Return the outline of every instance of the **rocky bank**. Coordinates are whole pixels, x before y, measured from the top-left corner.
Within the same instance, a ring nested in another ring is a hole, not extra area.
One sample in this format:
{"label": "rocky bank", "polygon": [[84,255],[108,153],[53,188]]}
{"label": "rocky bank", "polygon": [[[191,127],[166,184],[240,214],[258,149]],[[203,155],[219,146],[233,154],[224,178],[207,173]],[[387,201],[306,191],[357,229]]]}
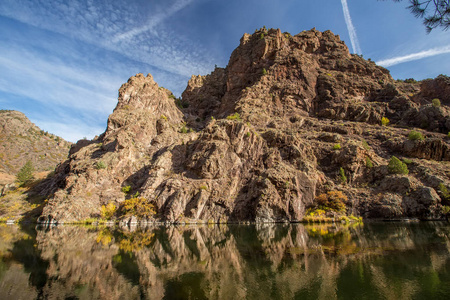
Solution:
{"label": "rocky bank", "polygon": [[[444,75],[432,80],[408,83],[393,80],[388,71],[371,61],[350,53],[344,42],[330,31],[321,32],[314,29],[292,36],[279,30],[263,28],[241,38],[240,45],[232,52],[227,68],[216,68],[209,76],[192,76],[181,98],[176,99],[170,91],[158,86],[150,75],[137,74],[120,87],[117,107],[109,117],[106,131],[93,141],[80,141],[72,147],[69,158],[57,168],[55,176],[42,185],[40,192],[50,197],[40,220],[67,222],[101,216],[101,206],[111,203],[118,207],[127,199],[139,196],[154,207],[156,213],[151,219],[173,222],[228,222],[245,221],[268,222],[302,221],[308,208],[315,205],[319,194],[340,191],[347,195],[346,212],[368,218],[411,218],[432,219],[442,217],[441,206],[449,204],[448,200],[450,147],[447,134],[450,130],[449,93],[450,79]],[[393,155],[405,161],[410,174],[394,174],[387,166]],[[407,137],[413,128],[426,138],[412,140]],[[440,98],[440,105],[431,105],[434,98]],[[382,117],[391,121],[382,127]]]}

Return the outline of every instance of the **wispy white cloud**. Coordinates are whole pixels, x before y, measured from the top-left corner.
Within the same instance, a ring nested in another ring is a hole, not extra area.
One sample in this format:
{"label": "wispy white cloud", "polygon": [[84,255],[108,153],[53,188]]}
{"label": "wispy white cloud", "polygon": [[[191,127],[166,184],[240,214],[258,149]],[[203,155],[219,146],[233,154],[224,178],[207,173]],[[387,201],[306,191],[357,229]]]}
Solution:
{"label": "wispy white cloud", "polygon": [[382,60],[376,62],[379,66],[387,67],[411,61],[419,60],[425,58],[434,56],[442,54],[450,53],[450,45],[446,45],[448,46],[439,47],[410,54],[391,58]]}
{"label": "wispy white cloud", "polygon": [[[29,25],[23,25],[3,18],[1,21],[12,24],[0,31],[0,93],[11,98],[0,100],[2,108],[22,110],[34,122],[43,129],[73,141],[86,136],[90,138],[103,132],[107,117],[112,111],[117,102],[117,92],[121,84],[131,76],[139,72],[150,72],[158,83],[170,89],[178,95],[185,89],[188,77],[192,74],[204,74],[210,71],[207,66],[212,64],[206,51],[188,37],[175,33],[169,21],[178,12],[197,0],[168,0],[155,2],[129,1],[106,1],[76,0],[68,2],[63,0],[36,1],[32,0],[1,0],[0,5],[0,15]],[[26,104],[18,103],[25,100]]]}
{"label": "wispy white cloud", "polygon": [[112,41],[116,42],[124,40],[128,40],[137,35],[147,31],[152,31],[153,35],[157,33],[153,31],[155,27],[176,13],[181,10],[194,1],[195,0],[178,0],[170,7],[168,9],[154,15],[150,18],[146,25],[134,28],[124,33],[117,34]]}
{"label": "wispy white cloud", "polygon": [[[2,72],[0,79],[0,91],[4,94],[12,94],[17,99],[28,99],[28,105],[5,100],[1,105],[5,108],[12,108],[19,107],[35,123],[42,129],[61,136],[67,140],[74,142],[85,136],[91,138],[104,132],[107,117],[117,103],[117,91],[119,84],[112,89],[101,83],[96,87],[90,86],[82,87],[82,85],[96,83],[95,74],[90,74],[82,69],[68,69],[64,66],[58,65],[52,65],[40,59],[34,60],[22,55],[22,60],[12,60],[0,57],[0,68]],[[87,75],[78,82],[76,77]],[[72,76],[76,83],[71,81]]]}
{"label": "wispy white cloud", "polygon": [[28,26],[23,31],[5,23],[4,31],[0,33],[0,68],[2,75],[0,79],[0,93],[2,97],[2,108],[19,110],[23,112],[34,122],[44,130],[57,134],[70,141],[74,141],[85,136],[90,137],[101,134],[105,127],[107,116],[111,113],[117,102],[117,92],[120,86],[130,75],[130,62],[117,60],[105,50],[100,57],[92,53],[97,47],[81,44],[70,39],[59,36]]}
{"label": "wispy white cloud", "polygon": [[41,28],[62,34],[121,54],[130,59],[154,66],[164,71],[187,77],[193,74],[204,74],[209,72],[214,64],[213,60],[206,50],[196,43],[172,30],[170,24],[171,17],[196,0],[161,1],[156,4],[150,2],[143,5],[141,1],[132,2],[88,1],[69,1],[51,0],[38,3],[31,0],[3,0],[0,4],[0,15],[8,17]]}
{"label": "wispy white cloud", "polygon": [[353,25],[348,6],[347,1],[348,0],[341,0],[342,7],[343,9],[344,17],[347,27],[352,47],[354,53],[361,54],[362,52],[360,47],[358,38],[357,36],[355,27]]}
{"label": "wispy white cloud", "polygon": [[100,74],[90,69],[76,68],[71,68],[55,61],[51,61],[9,45],[7,48],[0,46],[0,51],[2,55],[0,58],[0,67],[2,70],[2,77],[0,80],[0,90],[4,92],[22,96],[39,102],[61,106],[78,110],[94,111],[104,113],[112,110],[116,103],[117,90],[120,85],[120,80],[109,76],[105,74]]}

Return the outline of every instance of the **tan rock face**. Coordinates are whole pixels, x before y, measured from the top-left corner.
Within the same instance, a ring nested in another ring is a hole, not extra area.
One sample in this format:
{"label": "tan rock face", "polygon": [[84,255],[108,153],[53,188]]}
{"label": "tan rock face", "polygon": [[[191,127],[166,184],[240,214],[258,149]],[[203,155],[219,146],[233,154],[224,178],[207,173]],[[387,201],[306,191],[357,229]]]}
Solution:
{"label": "tan rock face", "polygon": [[[448,186],[447,165],[438,165],[423,178],[424,159],[447,160],[448,143],[443,133],[425,133],[430,139],[418,144],[407,142],[408,128],[380,126],[382,117],[390,118],[391,124],[418,127],[416,115],[431,116],[423,111],[428,103],[419,84],[396,83],[387,70],[350,53],[339,37],[330,32],[306,31],[293,36],[274,29],[260,29],[252,35],[244,34],[238,48],[232,53],[227,68],[216,68],[209,76],[192,76],[180,100],[156,84],[151,76],[136,75],[120,88],[118,104],[108,120],[107,130],[96,140],[78,143],[72,148],[70,158],[59,167],[53,180],[46,182],[45,191],[52,196],[42,215],[62,222],[99,216],[101,206],[111,202],[118,206],[126,199],[137,193],[155,206],[157,219],[173,222],[300,221],[317,194],[332,190],[342,190],[349,196],[348,211],[370,217],[414,217],[427,218],[439,216],[439,202],[446,199],[438,189],[439,182]],[[415,184],[411,190],[396,189],[380,190],[378,186],[386,183],[388,159],[394,155],[412,159],[410,176]],[[447,114],[443,103],[440,125],[422,128],[445,133]],[[128,186],[130,190],[125,194],[121,189]]]}

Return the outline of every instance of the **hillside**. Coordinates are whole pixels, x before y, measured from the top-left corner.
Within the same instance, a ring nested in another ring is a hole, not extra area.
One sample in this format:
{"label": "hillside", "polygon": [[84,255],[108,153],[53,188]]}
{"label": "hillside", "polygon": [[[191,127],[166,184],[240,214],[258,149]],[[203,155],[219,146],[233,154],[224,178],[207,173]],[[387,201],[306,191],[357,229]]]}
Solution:
{"label": "hillside", "polygon": [[[53,171],[57,165],[67,159],[68,154],[71,143],[66,141],[61,138],[43,131],[34,124],[21,112],[9,110],[0,110],[0,220],[14,219],[18,219],[28,215],[36,216],[42,212],[42,205],[45,197],[34,190],[35,185]],[[34,170],[33,175],[35,181],[27,183],[25,187],[19,186],[16,182],[16,175],[27,161],[31,161]]]}
{"label": "hillside", "polygon": [[[436,219],[442,217],[442,205],[449,205],[449,170],[450,150],[447,134],[450,129],[449,106],[449,78],[445,76],[419,82],[398,82],[392,79],[388,71],[371,61],[350,53],[346,45],[333,32],[305,31],[293,36],[279,30],[262,28],[251,35],[245,33],[226,68],[217,68],[209,75],[192,77],[180,99],[176,99],[170,91],[158,86],[150,75],[137,74],[120,88],[118,104],[108,120],[108,128],[96,140],[80,142],[72,148],[70,158],[57,168],[54,178],[40,188],[50,198],[40,220],[67,222],[104,216],[100,207],[110,204],[113,218],[147,218],[170,222],[294,222],[303,220],[307,216],[325,216],[330,218],[353,214],[367,218],[397,219],[402,218]],[[393,156],[398,157],[397,165],[388,165]],[[136,205],[129,210],[132,200]]]}
{"label": "hillside", "polygon": [[57,136],[45,132],[34,124],[21,112],[9,110],[0,110],[0,173],[5,173],[11,175],[15,175],[28,160],[32,162],[36,172],[48,171],[52,171],[58,163],[64,161],[67,157],[71,143],[68,142]]}

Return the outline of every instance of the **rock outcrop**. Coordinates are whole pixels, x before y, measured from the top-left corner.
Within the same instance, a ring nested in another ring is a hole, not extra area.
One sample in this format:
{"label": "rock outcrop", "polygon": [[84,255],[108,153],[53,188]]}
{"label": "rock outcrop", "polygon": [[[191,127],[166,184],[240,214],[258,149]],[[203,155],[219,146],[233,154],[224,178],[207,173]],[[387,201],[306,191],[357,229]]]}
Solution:
{"label": "rock outcrop", "polygon": [[[314,206],[316,195],[338,189],[348,195],[347,212],[367,217],[388,218],[440,218],[440,206],[448,201],[444,188],[449,187],[448,172],[449,148],[446,132],[450,129],[447,105],[444,98],[441,107],[430,107],[431,98],[440,93],[443,77],[423,84],[395,82],[387,70],[357,55],[350,54],[345,44],[333,32],[305,31],[294,36],[275,29],[260,29],[252,35],[245,34],[226,68],[217,68],[209,75],[192,77],[180,99],[175,98],[170,91],[158,86],[151,76],[136,75],[120,88],[117,106],[109,118],[107,130],[96,140],[79,142],[72,148],[70,158],[57,168],[55,177],[43,185],[42,192],[51,196],[41,218],[65,222],[100,216],[100,206],[112,203],[118,207],[128,198],[140,196],[156,209],[155,219],[171,222],[231,222],[235,221],[292,222],[302,220],[308,207]],[[393,188],[389,183],[388,161],[392,155],[407,159],[410,173],[397,181],[410,183],[407,188]],[[422,127],[426,141],[408,141],[409,127]],[[390,126],[381,126],[382,117],[391,120]],[[429,123],[419,124],[420,116],[428,117]]]}

